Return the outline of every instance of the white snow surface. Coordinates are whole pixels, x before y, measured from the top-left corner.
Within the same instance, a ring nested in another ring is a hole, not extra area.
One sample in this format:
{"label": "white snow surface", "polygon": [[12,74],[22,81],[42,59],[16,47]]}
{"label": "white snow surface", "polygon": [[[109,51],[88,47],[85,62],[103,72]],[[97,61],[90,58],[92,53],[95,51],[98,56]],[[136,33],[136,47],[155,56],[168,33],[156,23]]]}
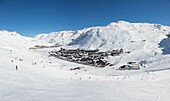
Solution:
{"label": "white snow surface", "polygon": [[[38,35],[35,39],[22,36],[15,32],[0,31],[0,100],[3,101],[88,101],[86,100],[93,101],[169,101],[170,97],[170,66],[169,43],[169,39],[166,35],[170,34],[170,27],[157,24],[139,23],[131,23],[123,21],[119,21],[102,27],[94,27],[76,31],[72,31],[54,32],[50,34]],[[111,57],[107,57],[108,61],[113,61],[118,64],[112,67],[100,68],[92,67],[69,62],[55,58],[48,57],[48,51],[51,49],[29,50],[29,48],[35,45],[51,45],[56,43],[65,45],[61,47],[76,48],[94,49],[107,50],[123,48],[125,52],[130,50],[130,54],[122,54],[121,56]],[[142,68],[140,70],[124,71],[115,70],[121,65],[129,61],[136,61],[142,64]],[[79,66],[84,68],[80,70],[70,71],[70,68],[78,67]],[[46,43],[45,41],[49,42],[52,39],[51,43]],[[18,66],[18,70],[15,69],[16,65]],[[43,40],[36,40],[41,39]]]}

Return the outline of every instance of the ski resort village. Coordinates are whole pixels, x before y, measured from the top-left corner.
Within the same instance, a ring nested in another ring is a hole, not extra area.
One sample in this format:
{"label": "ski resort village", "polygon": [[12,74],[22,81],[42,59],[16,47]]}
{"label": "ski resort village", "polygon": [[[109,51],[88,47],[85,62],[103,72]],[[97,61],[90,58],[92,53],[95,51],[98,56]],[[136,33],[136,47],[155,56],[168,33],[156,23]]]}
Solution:
{"label": "ski resort village", "polygon": [[[79,48],[77,49],[71,49],[67,50],[62,48],[58,51],[51,51],[49,52],[49,56],[51,56],[64,60],[77,63],[91,66],[99,67],[112,66],[116,64],[117,63],[109,63],[105,58],[105,57],[112,56],[120,56],[118,55],[123,54],[123,49],[117,50],[108,51],[104,52],[99,52],[99,50],[83,50],[85,49],[80,50]],[[138,64],[135,62],[126,62],[129,64],[121,66],[119,69],[120,70],[127,70],[140,69],[140,64]],[[54,45],[55,46],[42,46],[36,45],[33,47],[29,49],[36,49],[49,48],[58,47]],[[81,68],[77,68],[75,69],[79,69]],[[128,53],[127,51],[126,53]]]}

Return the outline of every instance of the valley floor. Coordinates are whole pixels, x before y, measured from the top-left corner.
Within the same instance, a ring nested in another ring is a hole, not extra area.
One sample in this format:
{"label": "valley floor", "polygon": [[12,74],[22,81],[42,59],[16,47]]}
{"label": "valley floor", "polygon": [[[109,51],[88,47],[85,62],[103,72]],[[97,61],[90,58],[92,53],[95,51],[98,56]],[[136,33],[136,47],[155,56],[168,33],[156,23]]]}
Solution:
{"label": "valley floor", "polygon": [[[3,54],[1,54],[0,62],[1,60],[0,68],[0,97],[1,101],[88,101],[86,100],[93,101],[168,101],[170,98],[169,93],[170,95],[170,70],[159,71],[151,72],[144,72],[126,71],[118,72],[114,74],[114,71],[111,76],[101,73],[104,71],[111,71],[108,69],[97,69],[89,67],[85,67],[88,71],[81,70],[71,71],[67,68],[78,66],[82,66],[77,64],[61,60],[55,59],[44,59],[40,59],[41,55],[37,55],[37,57],[28,61],[26,60],[27,58],[23,59],[23,61],[19,61],[19,56],[17,60],[13,53],[3,57]],[[14,70],[16,65],[18,66],[18,70]],[[36,62],[36,65],[31,64]],[[99,72],[96,74],[95,76],[95,72]],[[38,53],[35,52],[34,55]],[[13,62],[10,61],[13,60]]]}

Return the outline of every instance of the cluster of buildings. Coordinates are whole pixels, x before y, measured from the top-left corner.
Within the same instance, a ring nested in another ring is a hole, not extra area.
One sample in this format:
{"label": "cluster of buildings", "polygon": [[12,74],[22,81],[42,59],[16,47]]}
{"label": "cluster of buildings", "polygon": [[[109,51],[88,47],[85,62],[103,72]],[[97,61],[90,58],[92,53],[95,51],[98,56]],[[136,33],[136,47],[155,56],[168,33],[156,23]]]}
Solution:
{"label": "cluster of buildings", "polygon": [[72,62],[81,63],[79,64],[89,65],[97,67],[113,66],[111,65],[114,65],[108,62],[108,61],[104,59],[104,57],[109,56],[117,56],[123,53],[123,49],[117,50],[108,51],[104,52],[99,52],[99,50],[91,50],[75,49],[69,49],[69,50],[61,48],[59,51],[53,51],[49,52],[50,56],[52,56],[56,57],[60,59],[66,60]]}
{"label": "cluster of buildings", "polygon": [[[109,63],[105,58],[105,57],[110,56],[118,56],[123,53],[123,49],[108,51],[102,52],[96,49],[97,50],[90,50],[78,49],[80,48],[76,49],[67,49],[69,50],[62,48],[58,51],[51,51],[49,52],[50,56],[56,57],[63,60],[67,60],[68,61],[77,63],[87,65],[98,67],[112,66],[114,65],[113,63]],[[135,62],[127,62],[127,64],[120,66],[118,70],[136,70],[140,69],[140,65]],[[59,45],[50,46],[38,45],[34,45],[36,46],[29,48],[32,49],[37,49],[48,48],[52,48],[59,47]],[[124,53],[128,53],[130,52],[126,52]]]}
{"label": "cluster of buildings", "polygon": [[29,49],[38,49],[49,48],[53,48],[61,46],[61,45],[56,44],[56,45],[51,46],[39,45],[34,45],[34,47],[30,47]]}
{"label": "cluster of buildings", "polygon": [[139,70],[140,68],[140,64],[137,63],[133,61],[134,62],[127,62],[127,64],[125,65],[120,66],[119,69],[120,70]]}

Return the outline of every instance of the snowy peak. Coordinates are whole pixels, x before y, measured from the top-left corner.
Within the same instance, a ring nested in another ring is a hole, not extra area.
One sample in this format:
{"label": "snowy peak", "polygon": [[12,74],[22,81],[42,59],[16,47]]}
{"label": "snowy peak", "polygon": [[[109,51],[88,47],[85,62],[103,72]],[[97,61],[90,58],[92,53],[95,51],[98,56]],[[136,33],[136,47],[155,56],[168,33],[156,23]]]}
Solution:
{"label": "snowy peak", "polygon": [[119,21],[115,22],[112,22],[106,26],[110,27],[121,28],[123,29],[126,28],[130,30],[130,29],[135,28],[140,29],[145,28],[147,28],[152,29],[150,28],[156,29],[160,29],[158,30],[162,29],[166,29],[165,30],[170,28],[170,27],[161,25],[162,24],[148,23],[132,23],[125,21]]}
{"label": "snowy peak", "polygon": [[16,32],[12,32],[5,30],[0,30],[0,35],[9,35],[16,36],[20,36],[20,34]]}
{"label": "snowy peak", "polygon": [[125,24],[130,24],[130,22],[125,21],[121,20],[116,22],[111,22],[111,23],[107,25],[112,25]]}

